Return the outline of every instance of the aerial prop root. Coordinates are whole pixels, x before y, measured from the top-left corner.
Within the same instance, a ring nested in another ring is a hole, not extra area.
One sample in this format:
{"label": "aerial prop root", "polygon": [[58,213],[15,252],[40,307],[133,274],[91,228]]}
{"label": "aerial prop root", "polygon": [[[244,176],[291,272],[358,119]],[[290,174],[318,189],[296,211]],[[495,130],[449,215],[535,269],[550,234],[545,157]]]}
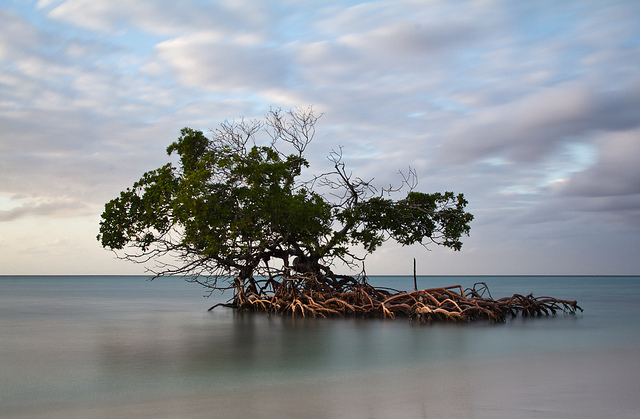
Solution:
{"label": "aerial prop root", "polygon": [[312,277],[306,276],[292,276],[274,284],[272,292],[250,290],[239,285],[231,302],[223,305],[233,307],[241,311],[267,312],[293,316],[312,317],[372,317],[393,319],[399,316],[427,323],[435,321],[465,322],[480,320],[488,320],[492,322],[504,322],[509,315],[526,317],[555,315],[559,312],[571,314],[583,311],[576,301],[557,299],[552,297],[515,294],[510,297],[493,300],[486,283],[478,283],[465,291],[460,285],[407,292],[377,288],[368,284],[365,278],[357,280],[352,278],[339,286],[326,286],[332,281],[320,276]]}

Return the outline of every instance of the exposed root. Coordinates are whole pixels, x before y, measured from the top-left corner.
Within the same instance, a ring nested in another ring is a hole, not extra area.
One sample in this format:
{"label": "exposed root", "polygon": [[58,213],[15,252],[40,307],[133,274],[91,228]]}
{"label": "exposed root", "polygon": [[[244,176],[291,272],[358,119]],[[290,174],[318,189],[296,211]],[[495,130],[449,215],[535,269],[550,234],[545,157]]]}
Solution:
{"label": "exposed root", "polygon": [[473,288],[465,290],[459,285],[406,292],[371,287],[364,279],[358,280],[351,278],[342,279],[338,282],[322,277],[308,275],[283,278],[279,281],[269,279],[273,291],[268,293],[262,289],[258,292],[255,287],[244,287],[238,279],[235,283],[235,295],[230,303],[221,305],[230,306],[242,311],[251,311],[273,313],[292,316],[329,317],[340,316],[390,318],[403,317],[426,323],[437,321],[462,322],[485,320],[493,322],[504,322],[508,316],[533,316],[554,315],[560,312],[574,314],[582,309],[575,301],[563,300],[545,296],[541,297],[527,296],[516,294],[511,297],[493,299],[485,283],[476,283]]}

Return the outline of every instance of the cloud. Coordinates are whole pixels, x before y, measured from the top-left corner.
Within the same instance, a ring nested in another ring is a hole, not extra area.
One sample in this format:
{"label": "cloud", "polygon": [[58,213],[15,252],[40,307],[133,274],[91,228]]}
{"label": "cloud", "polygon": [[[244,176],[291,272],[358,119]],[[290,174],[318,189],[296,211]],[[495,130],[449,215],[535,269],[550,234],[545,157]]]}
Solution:
{"label": "cloud", "polygon": [[47,11],[47,16],[52,19],[71,24],[89,31],[109,34],[124,35],[128,33],[143,32],[164,37],[193,33],[214,28],[227,32],[239,34],[246,31],[252,32],[256,29],[247,28],[265,28],[270,22],[265,3],[250,2],[237,0],[233,1],[204,2],[196,1],[144,0],[131,1],[127,0],[63,0],[55,2],[39,2],[40,8]]}
{"label": "cloud", "polygon": [[180,17],[193,18],[197,16],[191,7],[178,7],[177,2],[154,1],[147,1],[143,0],[132,2],[125,0],[68,0],[57,2],[53,4],[43,2],[39,3],[40,8],[48,10],[47,17],[72,24],[91,31],[106,32],[122,31],[132,27],[138,27],[156,33],[171,33],[179,30],[185,26],[181,22]]}
{"label": "cloud", "polygon": [[[444,21],[423,23],[420,19],[411,19],[407,18],[400,21],[388,24],[355,34],[348,34],[341,37],[339,41],[358,49],[367,49],[375,53],[385,56],[404,57],[408,61],[413,61],[412,58],[418,58],[419,62],[427,56],[432,57],[436,54],[454,51],[460,48],[468,48],[478,43],[487,34],[483,30],[486,23],[479,19],[469,19],[450,16]],[[398,62],[387,63],[383,61],[379,64],[394,64]]]}
{"label": "cloud", "polygon": [[586,170],[576,174],[565,182],[564,181],[557,190],[558,195],[566,195],[586,197],[610,197],[628,195],[640,197],[640,143],[640,128],[628,131],[607,133],[599,135],[596,141],[598,148],[598,161]]}
{"label": "cloud", "polygon": [[458,54],[469,51],[496,32],[494,13],[471,4],[466,7],[448,7],[446,3],[436,2],[430,5],[420,5],[409,2],[369,2],[338,11],[315,22],[321,34],[311,41],[297,45],[298,61],[303,67],[300,72],[306,81],[322,84],[324,81],[352,86],[359,85],[378,91],[403,93],[419,87],[433,86],[434,78],[460,63]]}
{"label": "cloud", "polygon": [[546,187],[540,186],[534,201],[510,218],[512,225],[543,224],[555,225],[562,222],[565,226],[599,226],[603,229],[606,225],[613,231],[630,227],[634,231],[640,229],[640,170],[637,164],[640,158],[640,129],[619,132],[600,132],[593,135],[592,141],[597,159],[579,170],[565,173],[564,177],[555,179],[547,183]]}
{"label": "cloud", "polygon": [[3,23],[0,27],[0,60],[14,60],[19,58],[33,49],[40,42],[44,41],[36,30],[17,14],[11,11],[0,9],[0,19]]}
{"label": "cloud", "polygon": [[266,48],[247,39],[226,41],[215,30],[182,37],[161,43],[156,47],[159,58],[167,62],[175,71],[181,82],[189,86],[198,86],[209,90],[226,92],[243,91],[253,92],[266,88],[274,88],[284,86],[289,75],[288,59],[285,52],[277,48]]}
{"label": "cloud", "polygon": [[13,221],[22,218],[37,217],[72,218],[92,215],[93,208],[85,202],[82,202],[72,198],[59,196],[52,200],[35,197],[29,198],[22,196],[15,196],[7,200],[1,200],[2,207],[10,207],[7,209],[0,208],[0,223]]}
{"label": "cloud", "polygon": [[475,160],[499,157],[518,162],[527,162],[540,161],[556,151],[561,144],[582,139],[595,131],[625,130],[640,125],[640,101],[637,89],[633,88],[623,91],[605,92],[597,90],[587,83],[577,82],[570,82],[559,85],[541,89],[523,98],[515,98],[507,104],[485,108],[472,115],[446,135],[443,145],[443,155],[452,161],[461,163]]}
{"label": "cloud", "polygon": [[[0,196],[15,197],[2,208],[3,225],[27,226],[33,219],[50,226],[82,220],[94,229],[102,204],[139,178],[142,173],[166,162],[165,148],[185,125],[206,131],[225,119],[261,117],[270,107],[312,106],[325,116],[319,121],[316,140],[308,150],[313,170],[323,171],[329,150],[343,146],[345,161],[354,174],[385,185],[399,181],[398,169],[417,168],[421,191],[453,190],[465,193],[476,216],[472,247],[498,249],[484,254],[496,259],[512,250],[510,265],[536,266],[536,261],[520,262],[520,256],[535,253],[517,245],[558,233],[558,250],[576,240],[586,243],[590,231],[620,231],[637,224],[639,178],[640,82],[636,63],[640,61],[640,40],[637,29],[640,5],[636,2],[567,1],[551,8],[536,2],[416,0],[346,2],[313,0],[303,2],[234,0],[212,2],[153,0],[39,0],[36,7],[14,1],[0,7]],[[86,237],[95,245],[93,229]]]}

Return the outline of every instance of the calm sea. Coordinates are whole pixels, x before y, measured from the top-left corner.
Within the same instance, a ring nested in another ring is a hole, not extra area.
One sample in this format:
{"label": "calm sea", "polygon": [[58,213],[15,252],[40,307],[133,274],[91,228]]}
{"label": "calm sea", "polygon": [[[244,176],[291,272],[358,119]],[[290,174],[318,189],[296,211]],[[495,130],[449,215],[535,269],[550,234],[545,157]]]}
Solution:
{"label": "calm sea", "polygon": [[[213,418],[217,417],[368,418],[414,417],[427,418],[640,418],[640,277],[459,276],[418,277],[419,288],[486,282],[494,299],[518,293],[578,300],[585,313],[541,318],[514,319],[502,324],[479,323],[418,325],[407,320],[295,319],[236,313],[223,307],[207,313],[206,308],[229,298],[231,294],[203,298],[205,290],[176,278],[151,281],[139,276],[0,276],[0,417],[15,418],[160,417]],[[413,277],[372,277],[372,284],[401,289],[413,289]]]}

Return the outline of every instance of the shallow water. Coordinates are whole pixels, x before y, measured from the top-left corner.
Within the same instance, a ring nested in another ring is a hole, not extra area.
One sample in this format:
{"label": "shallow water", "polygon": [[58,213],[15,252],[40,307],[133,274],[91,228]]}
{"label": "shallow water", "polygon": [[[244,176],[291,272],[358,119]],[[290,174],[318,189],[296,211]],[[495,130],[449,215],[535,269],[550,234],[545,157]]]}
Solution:
{"label": "shallow water", "polygon": [[[203,289],[174,278],[148,282],[142,277],[0,277],[0,417],[342,417],[453,417],[486,418],[638,417],[640,382],[640,309],[636,303],[640,293],[640,277],[419,277],[419,288],[461,284],[464,288],[480,281],[487,283],[494,298],[520,293],[576,299],[585,310],[583,314],[511,320],[504,324],[479,323],[418,325],[405,320],[295,319],[236,313],[224,308],[205,310],[230,295],[202,299]],[[372,283],[400,289],[413,288],[412,277],[373,277]]]}

